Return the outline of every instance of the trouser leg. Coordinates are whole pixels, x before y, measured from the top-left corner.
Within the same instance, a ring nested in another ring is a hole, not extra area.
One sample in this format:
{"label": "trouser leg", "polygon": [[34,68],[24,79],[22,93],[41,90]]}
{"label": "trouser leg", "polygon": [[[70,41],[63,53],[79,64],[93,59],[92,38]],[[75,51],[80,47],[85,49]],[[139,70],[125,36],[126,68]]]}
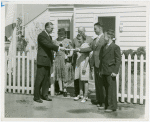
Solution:
{"label": "trouser leg", "polygon": [[50,85],[50,67],[45,67],[45,75],[44,79],[42,83],[42,95],[43,97],[47,97],[48,95],[48,93]]}
{"label": "trouser leg", "polygon": [[108,105],[108,109],[115,110],[117,109],[117,96],[116,81],[116,77],[112,77],[109,75],[110,76],[106,76],[107,84],[106,85],[107,97]]}
{"label": "trouser leg", "polygon": [[99,76],[99,69],[95,67],[94,67],[95,81],[96,97],[96,98],[99,103],[100,104],[104,103],[104,95],[103,82],[102,78]]}
{"label": "trouser leg", "polygon": [[74,80],[74,89],[76,97],[78,94],[79,96],[79,90],[80,92],[79,85],[79,79],[75,79],[77,80]]}
{"label": "trouser leg", "polygon": [[42,85],[41,85],[45,75],[45,68],[42,66],[37,65],[37,70],[35,82],[34,87],[34,99],[38,99],[36,100],[40,99],[40,90]]}

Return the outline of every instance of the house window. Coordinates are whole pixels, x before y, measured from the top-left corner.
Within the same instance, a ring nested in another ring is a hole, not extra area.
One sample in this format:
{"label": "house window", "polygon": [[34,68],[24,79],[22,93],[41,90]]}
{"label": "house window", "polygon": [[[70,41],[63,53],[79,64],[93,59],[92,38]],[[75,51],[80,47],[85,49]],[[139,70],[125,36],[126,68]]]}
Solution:
{"label": "house window", "polygon": [[69,40],[70,38],[70,20],[58,20],[58,29],[63,28],[65,28],[66,32],[66,36]]}

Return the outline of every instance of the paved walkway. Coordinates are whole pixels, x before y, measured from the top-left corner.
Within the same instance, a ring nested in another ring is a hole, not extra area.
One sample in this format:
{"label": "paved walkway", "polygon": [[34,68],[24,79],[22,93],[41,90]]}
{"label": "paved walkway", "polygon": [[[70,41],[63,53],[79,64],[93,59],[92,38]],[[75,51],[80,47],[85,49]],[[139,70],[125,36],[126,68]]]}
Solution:
{"label": "paved walkway", "polygon": [[135,118],[133,119],[140,118],[144,118],[145,108],[145,106],[144,105],[132,104],[126,104],[118,103],[118,109],[116,112],[110,113],[105,113],[104,110],[98,110],[96,106],[91,104],[90,100],[85,103],[81,103],[80,101],[73,101],[73,98],[63,98],[62,96],[58,96],[52,97],[54,99],[51,102],[45,101],[41,104],[33,101],[33,97],[32,95],[28,95],[14,94],[6,93],[5,96],[5,117],[8,118],[106,118],[118,118],[116,119],[123,118]]}

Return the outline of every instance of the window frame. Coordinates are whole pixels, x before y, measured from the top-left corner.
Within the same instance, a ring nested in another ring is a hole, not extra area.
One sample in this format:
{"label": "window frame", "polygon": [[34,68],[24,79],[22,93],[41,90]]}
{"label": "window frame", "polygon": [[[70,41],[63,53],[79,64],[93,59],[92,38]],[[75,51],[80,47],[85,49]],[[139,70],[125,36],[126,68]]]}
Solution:
{"label": "window frame", "polygon": [[[55,37],[58,38],[58,33],[57,35],[58,27],[58,20],[70,20],[70,25],[71,23],[71,18],[73,17],[59,17],[55,18],[55,26],[54,24],[55,32]],[[70,30],[71,32],[71,29]],[[71,36],[71,35],[70,34],[70,36]]]}

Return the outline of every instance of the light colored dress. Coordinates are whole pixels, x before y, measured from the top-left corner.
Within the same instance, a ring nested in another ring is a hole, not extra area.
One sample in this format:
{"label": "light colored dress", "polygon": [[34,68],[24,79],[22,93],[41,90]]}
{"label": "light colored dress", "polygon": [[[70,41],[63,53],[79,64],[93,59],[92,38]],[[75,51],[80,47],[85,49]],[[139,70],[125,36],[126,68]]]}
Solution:
{"label": "light colored dress", "polygon": [[[61,80],[64,82],[71,82],[74,78],[73,68],[70,61],[70,63],[66,62],[68,63],[65,63],[65,58],[66,54],[65,51],[63,51],[59,50],[55,55],[55,62],[54,60],[55,68],[54,66],[55,70],[54,76],[56,81]],[[54,43],[59,46],[61,43],[63,47],[70,49],[72,49],[72,41],[66,38],[64,40],[60,41],[55,40]]]}
{"label": "light colored dress", "polygon": [[[90,70],[89,61],[86,67],[86,73],[84,74],[83,75],[82,70],[85,64],[86,57],[90,56],[89,55],[89,53],[79,53],[78,51],[77,55],[78,55],[76,63],[75,72],[75,79],[80,79],[80,81],[89,81],[91,73],[90,75]],[[85,48],[89,47],[89,44],[87,43],[83,43],[81,46],[81,48]]]}

